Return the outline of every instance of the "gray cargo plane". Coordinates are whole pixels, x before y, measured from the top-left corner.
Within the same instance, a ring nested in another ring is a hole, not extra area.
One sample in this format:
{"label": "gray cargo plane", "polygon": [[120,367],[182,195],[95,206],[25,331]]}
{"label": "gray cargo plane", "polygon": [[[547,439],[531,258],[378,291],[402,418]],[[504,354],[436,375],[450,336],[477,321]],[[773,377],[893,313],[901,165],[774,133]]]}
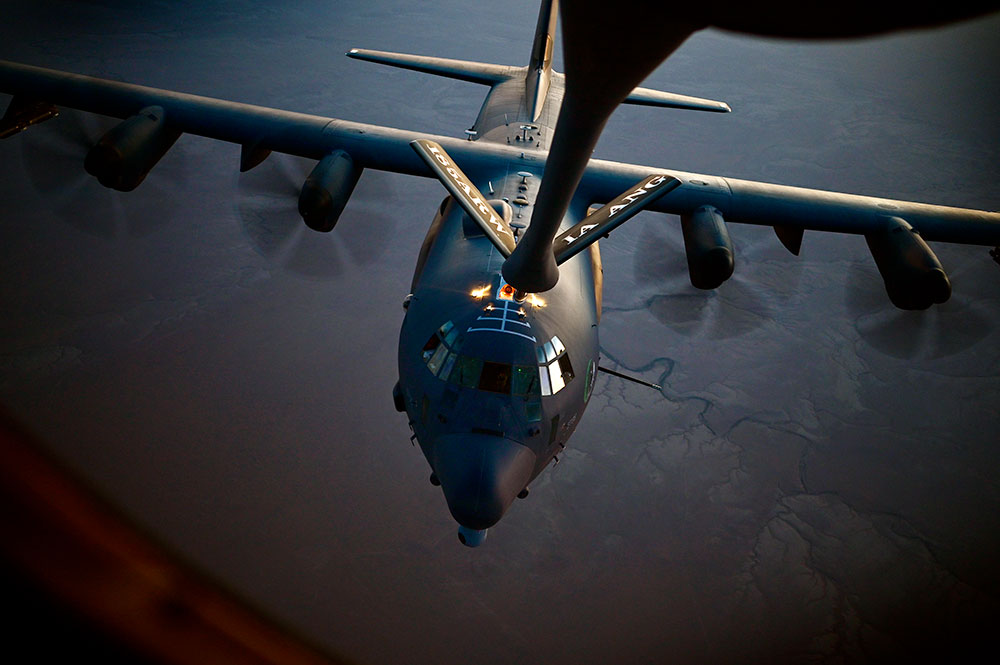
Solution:
{"label": "gray cargo plane", "polygon": [[[578,2],[563,6],[542,0],[528,66],[517,67],[357,49],[349,57],[487,85],[491,89],[472,127],[461,140],[272,109],[4,62],[0,63],[0,90],[14,96],[0,124],[1,138],[56,116],[59,105],[124,119],[89,151],[83,166],[105,186],[126,192],[136,188],[183,132],[241,144],[241,171],[251,170],[275,150],[319,161],[300,191],[299,211],[310,229],[332,231],[364,168],[439,178],[447,191],[419,250],[399,342],[399,380],[392,392],[431,468],[431,482],[441,487],[465,545],[478,546],[517,497],[527,497],[529,485],[566,446],[590,399],[599,365],[598,327],[602,304],[602,267],[597,241],[642,210],[680,215],[691,283],[702,290],[716,288],[734,273],[728,221],[772,226],[783,246],[798,255],[805,229],[864,235],[895,306],[921,310],[949,299],[952,285],[926,240],[1000,246],[1000,214],[798,188],[593,159],[589,158],[609,114],[620,103],[724,113],[731,110],[726,103],[637,87],[644,77],[695,31],[709,25],[755,33],[805,38],[870,34],[890,28],[933,23],[954,16],[908,15],[903,19],[868,6],[819,21],[777,8],[770,16],[740,7],[709,16],[627,0],[615,12],[636,21],[604,20],[602,3]],[[566,74],[552,70],[557,16],[563,19]]]}

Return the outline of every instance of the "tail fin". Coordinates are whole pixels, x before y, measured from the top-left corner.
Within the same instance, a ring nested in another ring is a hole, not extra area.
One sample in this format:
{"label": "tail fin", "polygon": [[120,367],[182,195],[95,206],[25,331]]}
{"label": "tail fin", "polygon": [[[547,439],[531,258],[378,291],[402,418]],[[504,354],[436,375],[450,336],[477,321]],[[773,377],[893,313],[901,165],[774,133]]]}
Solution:
{"label": "tail fin", "polygon": [[551,78],[553,53],[555,42],[555,34],[558,15],[558,0],[542,0],[540,7],[533,45],[525,80],[525,96],[529,109],[529,114],[533,121],[539,119],[548,91]]}
{"label": "tail fin", "polygon": [[555,34],[558,12],[558,0],[543,0],[540,5],[539,13],[533,45],[528,67],[530,71],[542,69],[550,71],[552,66],[552,56],[554,49]]}

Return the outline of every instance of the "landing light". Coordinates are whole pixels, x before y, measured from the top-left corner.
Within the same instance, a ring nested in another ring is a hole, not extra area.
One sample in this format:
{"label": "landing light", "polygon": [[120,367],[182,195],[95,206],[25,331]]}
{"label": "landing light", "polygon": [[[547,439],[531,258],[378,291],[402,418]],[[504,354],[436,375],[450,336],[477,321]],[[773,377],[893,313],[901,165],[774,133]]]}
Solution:
{"label": "landing light", "polygon": [[471,296],[477,299],[481,299],[489,294],[491,287],[488,285],[477,289],[473,289],[470,293]]}
{"label": "landing light", "polygon": [[545,307],[545,302],[534,294],[528,294],[528,300],[532,306],[537,307]]}

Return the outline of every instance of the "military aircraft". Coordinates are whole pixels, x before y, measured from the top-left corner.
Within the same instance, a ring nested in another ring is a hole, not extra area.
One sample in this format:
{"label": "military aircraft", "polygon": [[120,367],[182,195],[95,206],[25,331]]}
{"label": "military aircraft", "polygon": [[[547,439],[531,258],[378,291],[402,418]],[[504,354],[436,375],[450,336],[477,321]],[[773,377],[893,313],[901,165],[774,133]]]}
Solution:
{"label": "military aircraft", "polygon": [[[241,144],[241,171],[251,170],[275,150],[319,161],[301,189],[298,208],[306,224],[317,231],[332,231],[365,167],[439,179],[447,191],[418,254],[399,343],[399,380],[392,392],[395,405],[405,415],[458,524],[460,541],[474,547],[566,445],[588,403],[599,366],[598,328],[602,304],[602,270],[597,241],[642,210],[680,215],[692,285],[714,289],[733,274],[733,253],[726,222],[772,225],[784,247],[798,254],[805,229],[864,234],[894,305],[919,310],[948,299],[951,283],[925,240],[1000,245],[1000,214],[781,186],[589,158],[607,116],[619,102],[722,113],[730,111],[726,103],[636,87],[643,77],[691,33],[710,22],[693,15],[667,25],[649,15],[633,40],[597,39],[603,31],[622,27],[621,21],[599,22],[600,3],[576,3],[562,7],[542,1],[528,65],[516,67],[356,49],[348,56],[490,86],[490,91],[474,124],[458,139],[271,109],[9,63],[0,63],[0,91],[15,95],[0,125],[4,137],[55,116],[60,105],[124,119],[90,150],[83,166],[103,184],[121,191],[134,190],[184,132]],[[835,34],[861,34],[885,29],[876,12],[871,23],[824,24]],[[556,18],[564,20],[565,75],[553,70]],[[731,15],[722,27],[762,33],[761,23]],[[790,23],[763,23],[778,34],[812,37]]]}

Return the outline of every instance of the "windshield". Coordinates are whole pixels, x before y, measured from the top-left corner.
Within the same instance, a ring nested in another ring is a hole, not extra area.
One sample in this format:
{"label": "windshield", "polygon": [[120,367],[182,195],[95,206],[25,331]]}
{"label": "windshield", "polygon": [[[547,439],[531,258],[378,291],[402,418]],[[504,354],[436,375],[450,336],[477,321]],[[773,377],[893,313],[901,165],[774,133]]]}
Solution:
{"label": "windshield", "polygon": [[423,348],[422,357],[431,373],[444,381],[461,386],[496,393],[521,396],[547,396],[559,392],[575,375],[567,350],[557,335],[535,349],[536,364],[513,364],[493,361],[459,352],[462,339],[452,321],[448,321],[432,334]]}

